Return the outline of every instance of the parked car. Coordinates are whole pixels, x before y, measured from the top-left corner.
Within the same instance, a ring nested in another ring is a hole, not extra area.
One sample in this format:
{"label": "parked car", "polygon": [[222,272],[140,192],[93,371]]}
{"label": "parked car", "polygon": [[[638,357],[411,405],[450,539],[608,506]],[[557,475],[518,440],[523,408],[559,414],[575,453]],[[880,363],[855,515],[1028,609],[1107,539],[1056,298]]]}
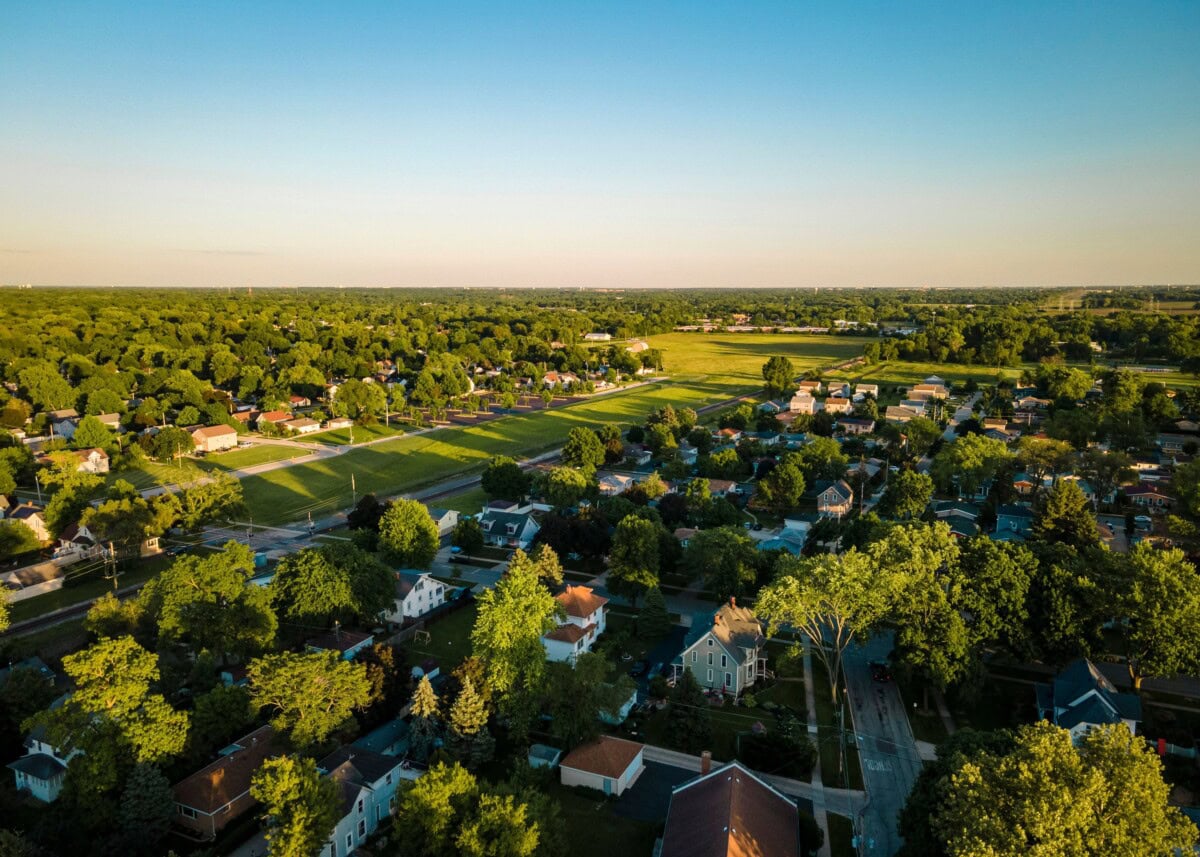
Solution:
{"label": "parked car", "polygon": [[885,662],[880,662],[871,662],[870,665],[873,680],[879,682],[887,682],[891,680],[890,666]]}

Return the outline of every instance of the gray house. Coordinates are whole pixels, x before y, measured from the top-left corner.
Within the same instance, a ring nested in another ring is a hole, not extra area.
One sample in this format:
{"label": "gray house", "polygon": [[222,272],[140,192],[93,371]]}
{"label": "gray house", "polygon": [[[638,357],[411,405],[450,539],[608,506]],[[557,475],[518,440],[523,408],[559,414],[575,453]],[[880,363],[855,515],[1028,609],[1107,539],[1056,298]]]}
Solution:
{"label": "gray house", "polygon": [[701,686],[738,696],[753,684],[766,670],[765,640],[760,623],[751,609],[737,606],[736,599],[732,599],[712,613],[698,613],[693,616],[693,621],[679,658],[672,666],[676,675],[683,670],[690,670]]}

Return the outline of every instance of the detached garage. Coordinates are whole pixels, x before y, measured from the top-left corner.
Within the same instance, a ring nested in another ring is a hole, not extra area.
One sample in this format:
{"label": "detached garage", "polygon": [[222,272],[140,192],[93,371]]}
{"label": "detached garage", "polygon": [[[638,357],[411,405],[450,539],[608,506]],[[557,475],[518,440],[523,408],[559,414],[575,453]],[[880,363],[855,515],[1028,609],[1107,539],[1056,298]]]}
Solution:
{"label": "detached garage", "polygon": [[597,740],[578,746],[560,762],[561,780],[562,785],[591,788],[609,795],[620,795],[633,784],[644,769],[643,744],[603,735]]}

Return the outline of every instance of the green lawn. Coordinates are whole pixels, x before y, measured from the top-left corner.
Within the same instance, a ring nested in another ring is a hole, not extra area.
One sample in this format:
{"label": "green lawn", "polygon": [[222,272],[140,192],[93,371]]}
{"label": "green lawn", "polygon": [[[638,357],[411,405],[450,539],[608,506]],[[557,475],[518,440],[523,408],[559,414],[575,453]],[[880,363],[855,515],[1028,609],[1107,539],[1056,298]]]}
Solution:
{"label": "green lawn", "polygon": [[663,351],[665,372],[674,379],[702,378],[709,384],[724,388],[728,397],[760,388],[763,382],[761,370],[768,357],[779,355],[788,357],[798,373],[811,369],[831,366],[860,355],[868,339],[859,337],[842,337],[787,334],[671,333],[651,337],[647,340],[652,347]]}
{"label": "green lawn", "polygon": [[559,784],[556,776],[549,792],[559,803],[568,830],[572,832],[571,854],[575,857],[632,857],[650,854],[659,831],[659,825],[618,816],[612,810],[611,801],[584,790],[569,788]]}
{"label": "green lawn", "polygon": [[424,659],[432,657],[436,659],[443,673],[449,673],[471,653],[470,637],[478,609],[472,604],[467,607],[455,611],[427,624],[426,628],[431,638],[424,643],[414,639],[403,645],[409,666],[419,665]]}
{"label": "green lawn", "polygon": [[394,418],[388,426],[381,423],[368,426],[355,425],[352,429],[348,428],[329,430],[315,433],[304,438],[323,444],[336,445],[345,445],[350,443],[352,434],[354,444],[359,444],[376,439],[401,435],[411,430],[411,426]]}
{"label": "green lawn", "polygon": [[[830,699],[830,688],[826,669],[814,666],[812,678],[814,685],[814,698],[818,731],[818,746],[823,782],[826,786],[847,787],[844,779],[838,775],[840,749],[835,708]],[[852,728],[852,720],[848,710],[844,717],[844,727],[847,731],[845,740],[846,764],[850,788],[860,790],[864,789],[860,762],[853,737],[849,732]]]}
{"label": "green lawn", "polygon": [[451,509],[464,514],[476,514],[489,500],[482,488],[475,488],[456,495],[435,501],[431,505],[440,508]]}
{"label": "green lawn", "polygon": [[202,458],[197,459],[196,463],[199,468],[206,471],[221,470],[235,470],[266,463],[291,459],[310,454],[309,450],[295,447],[270,444],[255,444],[248,447],[242,447],[217,453],[209,454]]}

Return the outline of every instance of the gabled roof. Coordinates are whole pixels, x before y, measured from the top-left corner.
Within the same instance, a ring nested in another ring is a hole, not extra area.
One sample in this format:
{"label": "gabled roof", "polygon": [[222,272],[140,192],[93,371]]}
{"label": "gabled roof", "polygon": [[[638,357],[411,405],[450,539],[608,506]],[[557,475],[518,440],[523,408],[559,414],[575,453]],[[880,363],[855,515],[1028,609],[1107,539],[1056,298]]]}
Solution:
{"label": "gabled roof", "polygon": [[384,778],[390,772],[399,767],[400,763],[396,757],[389,756],[358,746],[343,746],[333,752],[322,760],[317,767],[329,774],[331,778],[368,786]]}
{"label": "gabled roof", "polygon": [[585,627],[572,623],[564,623],[548,632],[544,635],[546,639],[572,644],[576,643],[588,635],[597,626],[594,624],[590,624]]}
{"label": "gabled roof", "polygon": [[673,790],[662,842],[661,857],[796,857],[799,853],[799,828],[797,807],[793,802],[768,785],[739,763],[734,762],[681,785]]}
{"label": "gabled roof", "polygon": [[838,480],[835,482],[822,482],[817,484],[818,496],[832,490],[840,496],[843,501],[847,502],[854,498],[853,491],[849,484],[842,480]]}
{"label": "gabled roof", "polygon": [[397,595],[403,598],[409,594],[418,582],[425,578],[430,578],[430,573],[413,570],[403,570],[395,573],[396,584],[395,585],[395,591]]}
{"label": "gabled roof", "polygon": [[66,766],[52,756],[42,753],[34,753],[19,758],[7,765],[10,770],[21,772],[31,778],[43,781],[48,781],[66,772]]}
{"label": "gabled roof", "polygon": [[576,618],[585,619],[608,603],[608,599],[595,594],[590,587],[582,586],[568,585],[563,592],[555,596],[556,600],[568,615]]}
{"label": "gabled roof", "polygon": [[249,791],[251,778],[265,759],[284,754],[285,750],[278,743],[273,729],[269,726],[264,726],[238,740],[234,746],[236,750],[220,758],[173,786],[176,802],[209,815]]}
{"label": "gabled roof", "polygon": [[1014,517],[1032,519],[1034,516],[1033,510],[1025,506],[1014,504],[1005,504],[998,507],[996,512],[997,516]]}
{"label": "gabled roof", "polygon": [[515,527],[515,533],[521,533],[532,520],[530,513],[505,512],[493,509],[489,509],[481,513],[480,520],[481,525],[491,524],[491,530],[487,526],[483,527],[484,531],[490,533],[500,532],[499,528]]}
{"label": "gabled roof", "polygon": [[597,739],[578,746],[561,761],[560,766],[590,773],[614,779],[620,778],[643,750],[642,744],[606,735]]}
{"label": "gabled roof", "polygon": [[739,660],[744,656],[739,649],[756,649],[765,642],[760,624],[751,608],[740,607],[732,600],[711,613],[694,613],[692,624],[684,643],[683,651],[688,650],[711,631],[715,639],[726,649],[729,654]]}
{"label": "gabled roof", "polygon": [[1070,663],[1050,684],[1053,705],[1054,723],[1068,730],[1082,723],[1093,724],[1116,723],[1124,719],[1140,720],[1142,715],[1140,698],[1134,694],[1121,693],[1116,688],[1090,660],[1083,658]]}
{"label": "gabled roof", "polygon": [[206,426],[197,429],[192,432],[193,439],[198,436],[204,439],[216,438],[231,435],[237,436],[237,431],[233,427],[223,424],[218,425]]}

